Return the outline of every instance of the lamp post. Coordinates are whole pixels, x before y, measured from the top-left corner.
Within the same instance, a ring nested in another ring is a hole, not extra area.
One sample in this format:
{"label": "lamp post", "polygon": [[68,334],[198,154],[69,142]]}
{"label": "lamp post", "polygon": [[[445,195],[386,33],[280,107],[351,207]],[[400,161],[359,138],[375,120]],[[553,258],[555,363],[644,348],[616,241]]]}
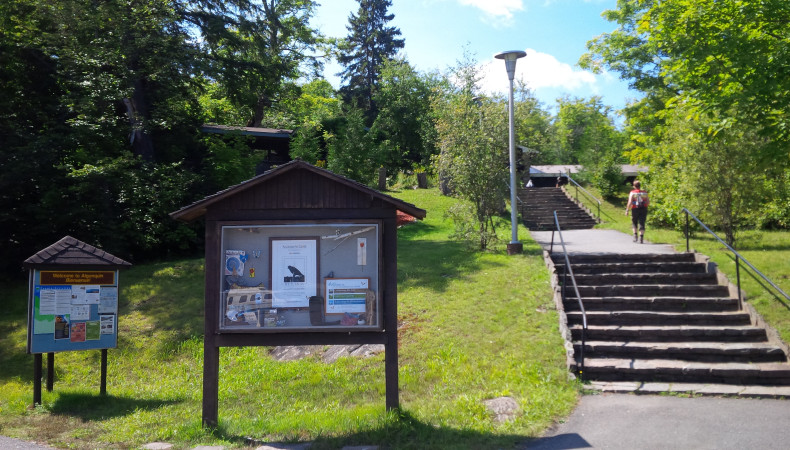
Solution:
{"label": "lamp post", "polygon": [[523,251],[523,244],[518,241],[517,232],[517,206],[516,191],[517,187],[516,180],[515,136],[514,125],[514,82],[516,63],[518,59],[526,56],[526,52],[517,50],[513,51],[507,51],[496,54],[495,58],[504,60],[509,80],[509,100],[508,104],[509,120],[509,150],[510,172],[511,208],[511,225],[512,237],[511,241],[507,246],[507,252],[509,255],[518,254]]}

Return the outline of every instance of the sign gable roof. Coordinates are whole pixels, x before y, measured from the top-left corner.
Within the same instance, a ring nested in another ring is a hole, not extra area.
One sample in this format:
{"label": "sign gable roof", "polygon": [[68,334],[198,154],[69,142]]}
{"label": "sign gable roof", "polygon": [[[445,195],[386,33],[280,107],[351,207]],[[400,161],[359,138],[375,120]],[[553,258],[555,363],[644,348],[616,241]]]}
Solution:
{"label": "sign gable roof", "polygon": [[277,167],[253,178],[218,192],[170,214],[173,219],[188,222],[192,221],[204,215],[209,208],[218,203],[246,192],[253,188],[260,186],[282,176],[291,175],[299,171],[306,171],[330,181],[380,200],[398,210],[420,219],[425,217],[426,211],[411,204],[382,193],[354,180],[347,178],[297,159]]}
{"label": "sign gable roof", "polygon": [[70,236],[65,236],[55,243],[31,256],[24,261],[23,266],[27,268],[46,265],[69,266],[101,266],[109,268],[123,268],[130,267],[131,263],[95,247]]}

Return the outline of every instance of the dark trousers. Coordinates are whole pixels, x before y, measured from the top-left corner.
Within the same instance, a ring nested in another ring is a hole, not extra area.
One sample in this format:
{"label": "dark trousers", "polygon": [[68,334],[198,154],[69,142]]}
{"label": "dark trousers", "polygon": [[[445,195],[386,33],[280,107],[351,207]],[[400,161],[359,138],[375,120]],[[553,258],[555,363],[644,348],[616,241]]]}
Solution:
{"label": "dark trousers", "polygon": [[637,228],[643,232],[645,231],[645,226],[647,214],[647,207],[641,208],[631,208],[632,220],[633,228]]}

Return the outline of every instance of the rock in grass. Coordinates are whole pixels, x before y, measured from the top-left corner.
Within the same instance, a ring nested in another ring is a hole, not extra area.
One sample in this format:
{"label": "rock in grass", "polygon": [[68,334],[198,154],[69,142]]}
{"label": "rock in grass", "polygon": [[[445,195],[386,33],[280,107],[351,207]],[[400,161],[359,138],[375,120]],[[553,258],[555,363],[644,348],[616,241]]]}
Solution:
{"label": "rock in grass", "polygon": [[511,397],[500,397],[487,400],[483,401],[487,409],[492,415],[495,423],[503,423],[513,419],[519,410],[518,402]]}

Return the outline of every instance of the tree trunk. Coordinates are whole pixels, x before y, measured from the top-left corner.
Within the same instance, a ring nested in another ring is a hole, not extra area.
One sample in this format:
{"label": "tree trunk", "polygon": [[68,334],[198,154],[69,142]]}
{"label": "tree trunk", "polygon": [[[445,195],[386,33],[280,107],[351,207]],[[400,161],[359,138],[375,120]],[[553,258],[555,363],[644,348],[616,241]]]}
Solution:
{"label": "tree trunk", "polygon": [[155,153],[154,148],[153,141],[150,135],[145,129],[145,125],[149,115],[148,107],[145,95],[144,82],[138,79],[134,83],[134,91],[131,99],[125,97],[123,100],[129,118],[131,130],[130,137],[130,141],[135,155],[141,156],[144,161],[153,162]]}
{"label": "tree trunk", "polygon": [[255,127],[262,127],[262,122],[264,115],[264,111],[272,106],[272,102],[266,94],[259,96],[255,107],[254,114],[253,118],[251,122],[248,126]]}

